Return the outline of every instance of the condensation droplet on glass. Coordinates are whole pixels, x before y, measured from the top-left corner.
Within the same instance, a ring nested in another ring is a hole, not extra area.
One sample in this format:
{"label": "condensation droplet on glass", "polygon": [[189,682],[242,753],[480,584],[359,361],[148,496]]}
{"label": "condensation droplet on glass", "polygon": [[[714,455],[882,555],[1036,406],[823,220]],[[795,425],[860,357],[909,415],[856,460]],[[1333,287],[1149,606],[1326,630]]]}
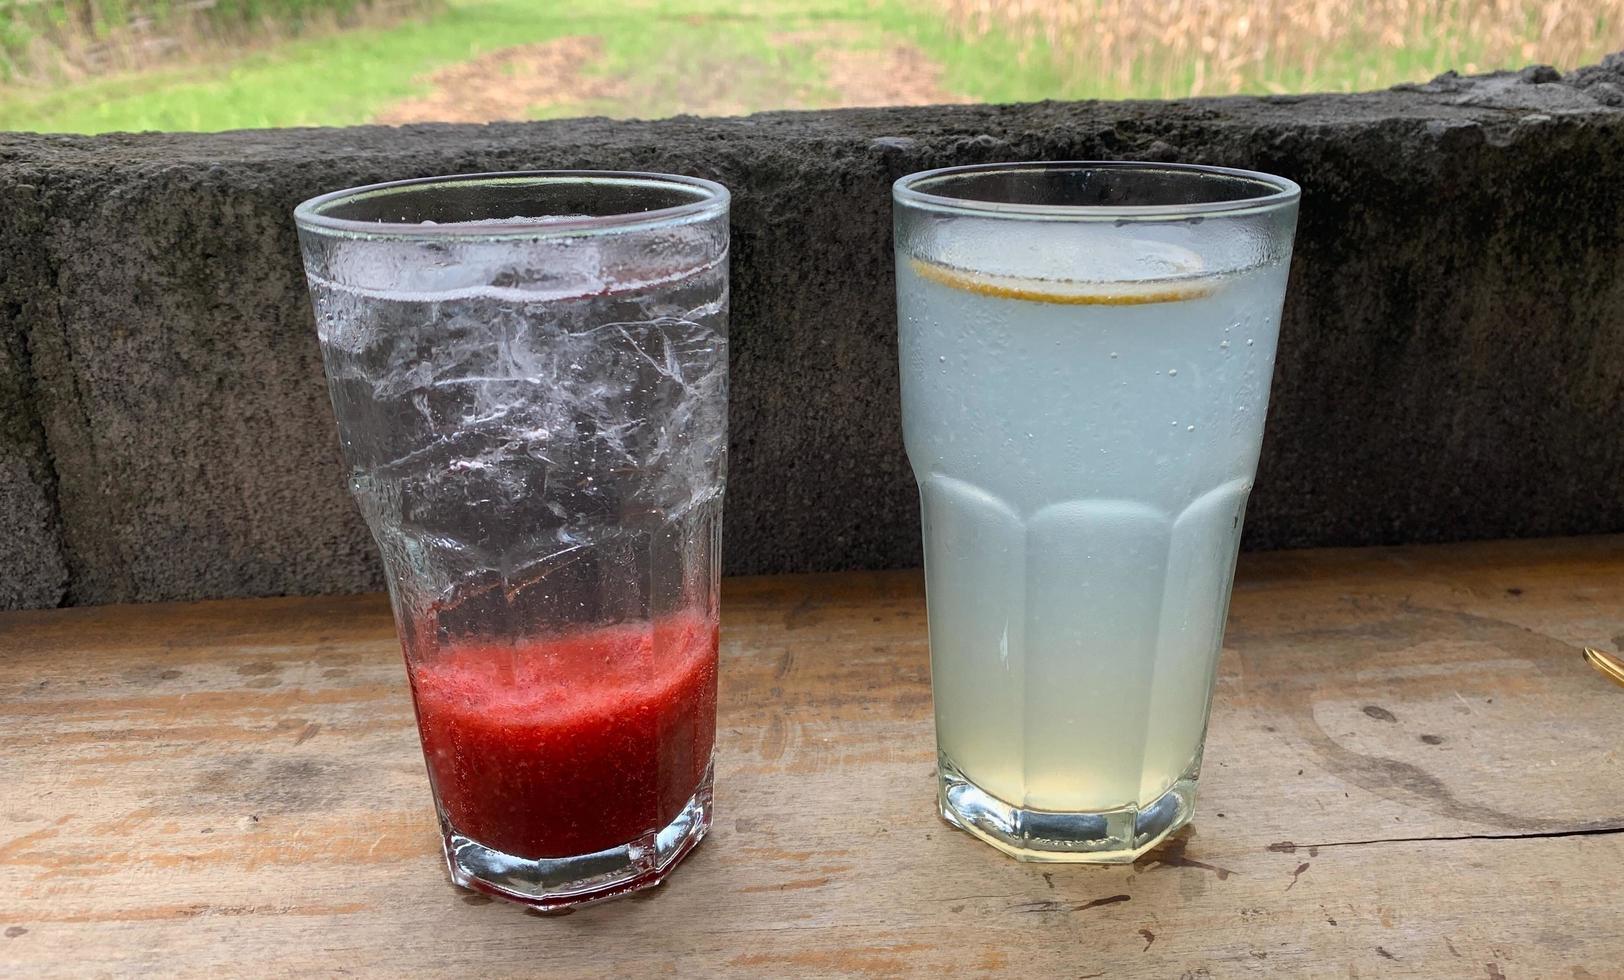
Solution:
{"label": "condensation droplet on glass", "polygon": [[1176,368],[1172,369],[1169,369],[1167,373],[1170,377],[1177,376],[1178,372]]}
{"label": "condensation droplet on glass", "polygon": [[1221,350],[1222,349],[1226,350],[1230,348],[1230,343],[1227,339],[1222,341],[1221,341],[1219,346]]}
{"label": "condensation droplet on glass", "polygon": [[1196,426],[1192,424],[1187,427],[1187,431],[1191,432],[1195,432]]}
{"label": "condensation droplet on glass", "polygon": [[945,363],[946,359],[945,355],[939,355],[938,360]]}
{"label": "condensation droplet on glass", "polygon": [[1109,355],[1111,359],[1118,359],[1118,353],[1113,351]]}
{"label": "condensation droplet on glass", "polygon": [[1248,346],[1252,346],[1254,344],[1254,340],[1250,338],[1248,338],[1246,342]]}

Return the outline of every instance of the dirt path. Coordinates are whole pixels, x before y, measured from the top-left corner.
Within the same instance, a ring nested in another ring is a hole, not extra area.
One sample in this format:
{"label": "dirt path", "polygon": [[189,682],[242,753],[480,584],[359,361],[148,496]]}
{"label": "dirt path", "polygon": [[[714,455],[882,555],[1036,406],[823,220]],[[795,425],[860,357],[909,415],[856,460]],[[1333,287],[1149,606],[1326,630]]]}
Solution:
{"label": "dirt path", "polygon": [[775,45],[809,48],[814,61],[823,72],[827,92],[813,103],[783,108],[825,108],[943,104],[969,101],[948,91],[942,84],[943,68],[914,46],[906,43],[888,41],[877,47],[863,47],[861,32],[830,26],[816,30],[777,35],[772,39]]}
{"label": "dirt path", "polygon": [[828,83],[838,95],[838,100],[827,107],[929,105],[971,101],[951,93],[941,85],[943,69],[917,48],[903,42],[878,50],[825,49],[818,52],[817,59],[827,72]]}
{"label": "dirt path", "polygon": [[422,80],[431,88],[426,94],[392,104],[376,116],[377,122],[395,125],[420,122],[483,122],[526,119],[549,107],[610,116],[649,116],[664,111],[702,115],[733,115],[770,107],[786,109],[935,104],[967,101],[942,87],[942,68],[909,43],[887,42],[877,47],[859,47],[857,32],[833,27],[773,36],[774,47],[809,57],[824,77],[821,86],[796,83],[770,72],[755,71],[668,73],[675,77],[616,78],[593,70],[605,48],[599,37],[574,36],[498,50],[433,72]]}
{"label": "dirt path", "polygon": [[572,36],[546,42],[503,49],[434,71],[424,79],[431,87],[427,94],[395,103],[376,115],[376,122],[394,125],[422,122],[454,122],[473,123],[526,119],[539,107],[574,104],[616,97],[613,80],[590,75],[582,71],[601,56],[603,45],[598,37]]}

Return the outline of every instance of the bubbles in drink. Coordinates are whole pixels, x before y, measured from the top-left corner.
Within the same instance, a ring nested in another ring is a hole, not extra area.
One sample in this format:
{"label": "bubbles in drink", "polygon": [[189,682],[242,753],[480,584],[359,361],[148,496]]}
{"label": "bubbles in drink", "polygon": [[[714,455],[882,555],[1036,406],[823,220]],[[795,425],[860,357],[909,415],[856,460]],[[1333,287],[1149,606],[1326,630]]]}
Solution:
{"label": "bubbles in drink", "polygon": [[[1050,811],[1102,811],[1154,802],[1197,761],[1227,607],[1229,581],[1257,454],[1273,354],[1272,339],[1232,357],[1223,331],[1280,294],[1285,267],[1272,265],[1225,277],[1200,276],[1175,252],[1166,264],[1183,278],[1089,283],[969,273],[905,257],[899,264],[904,413],[908,451],[920,483],[925,525],[931,649],[939,748],[964,777],[1013,806]],[[939,353],[963,354],[929,378],[907,367]],[[998,261],[962,245],[953,257],[977,269]],[[1146,374],[1180,382],[1146,386]]]}

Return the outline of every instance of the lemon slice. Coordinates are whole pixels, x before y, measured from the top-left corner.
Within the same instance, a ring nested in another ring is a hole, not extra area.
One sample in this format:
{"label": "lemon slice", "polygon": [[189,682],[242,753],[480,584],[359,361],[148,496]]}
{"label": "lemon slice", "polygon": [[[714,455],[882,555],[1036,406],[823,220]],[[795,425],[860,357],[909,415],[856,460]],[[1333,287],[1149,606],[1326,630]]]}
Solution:
{"label": "lemon slice", "polygon": [[909,261],[915,273],[923,278],[960,290],[990,297],[1060,305],[1136,305],[1182,301],[1211,295],[1218,289],[1219,281],[1210,278],[1187,281],[1162,279],[1137,282],[1117,282],[1105,283],[1024,278],[974,272],[931,263],[910,256]]}

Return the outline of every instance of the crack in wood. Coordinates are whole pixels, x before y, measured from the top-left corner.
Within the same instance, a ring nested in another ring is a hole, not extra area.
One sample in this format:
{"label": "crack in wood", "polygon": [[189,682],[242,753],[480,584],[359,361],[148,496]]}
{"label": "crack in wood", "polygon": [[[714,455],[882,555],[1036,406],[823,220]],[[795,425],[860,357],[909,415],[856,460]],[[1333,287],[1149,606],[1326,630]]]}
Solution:
{"label": "crack in wood", "polygon": [[1270,852],[1291,854],[1303,849],[1312,849],[1402,843],[1417,843],[1486,840],[1523,840],[1564,838],[1588,836],[1600,836],[1624,833],[1624,824],[1558,831],[1488,834],[1475,834],[1382,838],[1362,840],[1322,842],[1311,844],[1299,844],[1289,841],[1278,842],[1267,845],[1266,850]]}
{"label": "crack in wood", "polygon": [[1068,911],[1073,912],[1085,911],[1093,908],[1131,901],[1131,896],[1127,894],[1118,894],[1081,903],[1072,904],[1055,901],[1030,902],[1012,906],[1010,910],[1019,913],[1035,913]]}

